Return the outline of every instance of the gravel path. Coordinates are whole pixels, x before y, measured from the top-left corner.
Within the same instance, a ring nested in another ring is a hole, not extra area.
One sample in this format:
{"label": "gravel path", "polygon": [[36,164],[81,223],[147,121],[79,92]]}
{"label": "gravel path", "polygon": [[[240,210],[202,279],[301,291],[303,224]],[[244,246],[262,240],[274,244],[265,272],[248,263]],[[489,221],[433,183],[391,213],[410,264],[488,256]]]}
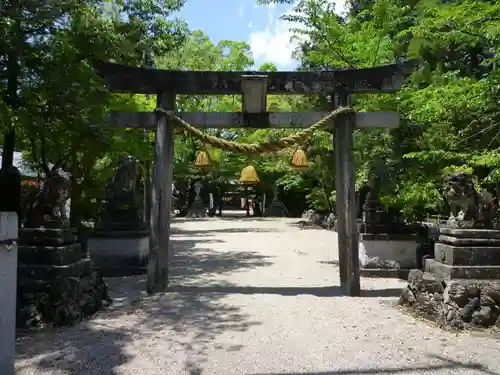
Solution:
{"label": "gravel path", "polygon": [[144,277],[108,280],[115,303],[88,322],[56,332],[21,338],[18,343],[17,374],[139,375],[228,374],[302,374],[500,374],[500,343],[493,338],[447,333],[402,314],[393,306],[403,282],[389,279],[362,279],[363,298],[344,297],[339,295],[336,238],[335,232],[315,229],[299,229],[291,219],[239,219],[179,220],[175,222],[173,240],[175,251],[171,293],[147,298],[144,294]]}

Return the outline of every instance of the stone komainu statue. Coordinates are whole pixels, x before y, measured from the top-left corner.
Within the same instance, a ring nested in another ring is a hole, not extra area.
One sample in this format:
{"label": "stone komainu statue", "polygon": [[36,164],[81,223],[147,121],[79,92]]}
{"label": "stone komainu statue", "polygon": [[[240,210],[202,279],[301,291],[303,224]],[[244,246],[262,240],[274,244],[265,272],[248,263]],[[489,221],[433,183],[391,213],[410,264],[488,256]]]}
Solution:
{"label": "stone komainu statue", "polygon": [[65,205],[71,194],[71,185],[69,179],[61,175],[55,170],[47,170],[45,179],[42,188],[35,198],[34,202],[30,208],[26,220],[26,226],[31,227],[37,227],[43,225],[48,221],[58,221],[62,224],[66,223],[68,219]]}
{"label": "stone komainu statue", "polygon": [[496,209],[493,197],[488,191],[484,190],[478,193],[475,189],[472,178],[467,172],[454,172],[445,176],[444,181],[444,193],[446,198],[449,203],[451,212],[448,221],[449,224],[460,222],[482,223],[486,227],[490,227],[495,214]]}

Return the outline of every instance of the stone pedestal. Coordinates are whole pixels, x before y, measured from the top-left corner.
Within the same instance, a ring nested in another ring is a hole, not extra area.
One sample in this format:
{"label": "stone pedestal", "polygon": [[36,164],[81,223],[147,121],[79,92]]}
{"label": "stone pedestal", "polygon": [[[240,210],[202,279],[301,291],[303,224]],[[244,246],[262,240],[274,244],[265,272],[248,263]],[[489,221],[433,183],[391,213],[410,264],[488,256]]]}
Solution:
{"label": "stone pedestal", "polygon": [[73,230],[57,228],[21,228],[19,232],[19,242],[17,326],[21,328],[34,328],[45,324],[64,325],[69,325],[91,315],[110,302],[107,292],[107,287],[95,268],[91,260],[84,251]]}
{"label": "stone pedestal", "polygon": [[446,176],[444,181],[445,193],[451,208],[450,216],[445,227],[440,228],[437,240],[434,244],[434,259],[425,259],[424,266],[426,272],[419,270],[411,270],[408,283],[400,298],[400,305],[427,317],[437,321],[442,325],[456,328],[500,326],[500,231],[491,229],[495,208],[492,195],[485,191],[479,193],[475,191],[472,177],[464,172],[456,172]]}
{"label": "stone pedestal", "polygon": [[488,327],[495,325],[500,327],[500,231],[496,230],[463,228],[452,228],[446,227],[440,229],[438,240],[434,245],[434,259],[425,259],[425,272],[418,270],[411,270],[408,286],[404,289],[400,299],[400,304],[437,321],[444,326],[450,326],[456,328],[465,328],[473,326]]}
{"label": "stone pedestal", "polygon": [[18,220],[16,212],[0,212],[0,286],[0,333],[0,374],[11,375],[15,375],[14,367],[16,332],[16,291],[17,269],[17,246],[16,242],[18,235]]}
{"label": "stone pedestal", "polygon": [[367,277],[389,277],[406,278],[409,270],[416,267],[417,261],[416,253],[417,243],[416,235],[412,234],[382,234],[360,233],[359,238],[359,243],[360,275]]}
{"label": "stone pedestal", "polygon": [[88,246],[91,257],[98,267],[103,275],[108,277],[117,276],[124,276],[142,274],[147,272],[148,257],[150,248],[149,239],[149,229],[137,230],[119,231],[96,231],[88,238]]}
{"label": "stone pedestal", "polygon": [[440,235],[434,247],[434,259],[425,259],[425,270],[432,273],[437,277],[447,280],[454,279],[500,279],[500,230],[474,229],[442,228],[440,231]]}
{"label": "stone pedestal", "polygon": [[417,267],[417,237],[399,216],[399,212],[384,211],[381,206],[376,194],[369,192],[366,200],[363,206],[363,221],[360,226],[359,243],[360,275],[367,277],[389,277],[406,278],[410,269]]}
{"label": "stone pedestal", "polygon": [[139,211],[132,196],[109,198],[101,212],[100,219],[96,224],[95,230],[88,237],[88,247],[90,256],[104,276],[126,276],[146,273],[150,246],[149,241],[149,230],[146,224],[141,220]]}

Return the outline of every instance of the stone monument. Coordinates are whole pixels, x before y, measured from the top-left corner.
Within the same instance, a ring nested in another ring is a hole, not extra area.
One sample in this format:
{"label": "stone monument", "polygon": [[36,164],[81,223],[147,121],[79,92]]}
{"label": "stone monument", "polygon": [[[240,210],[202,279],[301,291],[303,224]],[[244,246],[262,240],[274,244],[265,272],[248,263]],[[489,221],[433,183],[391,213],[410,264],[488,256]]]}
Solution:
{"label": "stone monument", "polygon": [[200,194],[203,186],[200,180],[196,180],[194,183],[194,190],[195,196],[192,204],[188,211],[187,216],[188,217],[203,217],[207,216],[207,210],[203,202],[203,200]]}
{"label": "stone monument", "polygon": [[100,268],[104,276],[122,276],[146,273],[150,245],[149,240],[149,228],[143,220],[138,203],[139,199],[136,190],[138,174],[138,167],[136,159],[131,157],[124,157],[119,161],[115,174],[108,183],[106,189],[106,196],[101,208],[98,220],[93,231],[88,237],[88,247],[91,257]]}
{"label": "stone monument", "polygon": [[450,205],[450,216],[445,227],[440,229],[440,234],[434,246],[434,259],[425,259],[425,272],[418,270],[411,270],[407,285],[400,298],[400,304],[436,320],[443,325],[458,328],[473,326],[481,326],[488,327],[494,325],[500,326],[500,230],[496,229],[493,223],[495,208],[492,195],[486,191],[477,192],[470,175],[464,172],[455,172],[446,176],[444,180],[445,195]]}
{"label": "stone monument", "polygon": [[415,268],[417,263],[417,237],[410,227],[406,225],[400,214],[394,210],[385,210],[380,203],[380,180],[377,172],[373,170],[369,174],[368,190],[363,207],[363,215],[359,238],[359,245],[360,275],[368,277],[394,277],[405,278],[411,268]]}
{"label": "stone monument", "polygon": [[279,190],[278,186],[274,186],[273,191],[273,198],[271,203],[269,207],[265,210],[264,215],[266,217],[289,217],[290,215],[288,210],[281,200],[279,198]]}
{"label": "stone monument", "polygon": [[70,197],[70,184],[68,179],[52,169],[47,174],[41,190],[37,195],[35,201],[28,211],[24,227],[19,229],[17,305],[17,326],[21,328],[32,328],[47,324],[62,325],[69,325],[93,314],[106,304],[110,303],[106,285],[93,265],[92,261],[84,251],[82,244],[69,224],[69,218],[66,211],[66,202]]}

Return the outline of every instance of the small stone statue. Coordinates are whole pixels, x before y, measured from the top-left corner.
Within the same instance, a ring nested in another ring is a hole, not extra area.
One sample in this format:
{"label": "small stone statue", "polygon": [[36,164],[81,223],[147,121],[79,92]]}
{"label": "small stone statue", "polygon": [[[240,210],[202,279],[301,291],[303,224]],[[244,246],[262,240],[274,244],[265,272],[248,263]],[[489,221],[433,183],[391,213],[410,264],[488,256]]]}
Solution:
{"label": "small stone statue", "polygon": [[202,190],[203,186],[202,182],[200,180],[196,180],[193,185],[193,188],[195,195],[193,202],[188,212],[188,216],[191,217],[205,217],[207,212],[206,208],[204,205],[203,200],[200,194]]}
{"label": "small stone statue", "polygon": [[447,223],[449,226],[465,228],[470,227],[481,227],[490,228],[495,214],[495,208],[493,196],[488,191],[484,190],[479,193],[475,190],[474,184],[470,175],[465,172],[453,172],[444,177],[444,190],[445,196],[449,203],[451,212]]}
{"label": "small stone statue", "polygon": [[25,226],[33,228],[44,226],[60,226],[65,227],[69,225],[69,218],[66,211],[66,201],[70,198],[71,190],[71,185],[69,179],[61,175],[55,170],[50,170],[46,172],[46,177],[41,190],[35,197],[35,201],[28,211]]}

